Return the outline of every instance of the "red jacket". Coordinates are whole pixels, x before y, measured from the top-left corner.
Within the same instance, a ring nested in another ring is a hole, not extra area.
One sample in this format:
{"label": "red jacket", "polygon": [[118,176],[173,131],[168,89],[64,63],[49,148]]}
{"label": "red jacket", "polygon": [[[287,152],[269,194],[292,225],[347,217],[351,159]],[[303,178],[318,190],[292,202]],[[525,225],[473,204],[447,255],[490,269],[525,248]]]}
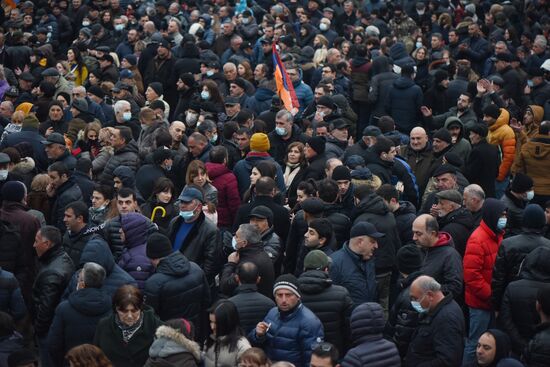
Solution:
{"label": "red jacket", "polygon": [[225,165],[218,163],[213,163],[209,162],[205,164],[209,178],[212,180],[212,185],[218,190],[218,203],[217,207],[218,217],[218,227],[231,227],[233,225],[237,211],[241,203],[236,177]]}
{"label": "red jacket", "polygon": [[491,310],[491,282],[493,269],[498,249],[503,239],[503,234],[496,235],[482,220],[479,226],[471,235],[468,240],[463,261],[465,289],[465,299],[466,303],[469,307],[486,310]]}

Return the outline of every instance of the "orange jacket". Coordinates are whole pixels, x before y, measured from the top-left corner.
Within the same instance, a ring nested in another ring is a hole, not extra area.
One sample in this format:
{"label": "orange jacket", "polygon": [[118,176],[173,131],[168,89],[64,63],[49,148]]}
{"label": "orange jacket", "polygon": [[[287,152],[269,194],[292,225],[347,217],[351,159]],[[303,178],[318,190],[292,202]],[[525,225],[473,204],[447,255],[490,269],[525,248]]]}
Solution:
{"label": "orange jacket", "polygon": [[495,123],[489,127],[489,131],[487,139],[488,143],[498,146],[502,157],[497,178],[498,181],[502,181],[509,175],[511,167],[514,161],[516,146],[515,134],[513,130],[509,125],[510,114],[507,110],[500,108],[500,115]]}

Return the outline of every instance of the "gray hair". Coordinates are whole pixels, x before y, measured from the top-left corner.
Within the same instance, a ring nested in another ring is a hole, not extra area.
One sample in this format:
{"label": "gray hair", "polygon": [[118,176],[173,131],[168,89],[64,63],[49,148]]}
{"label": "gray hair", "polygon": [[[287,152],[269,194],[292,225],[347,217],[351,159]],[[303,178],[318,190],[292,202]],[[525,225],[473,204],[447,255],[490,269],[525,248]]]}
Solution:
{"label": "gray hair", "polygon": [[80,93],[86,94],[86,92],[87,92],[85,87],[83,86],[77,86],[73,88],[73,91],[77,91],[75,92]]}
{"label": "gray hair", "polygon": [[178,31],[181,31],[181,21],[177,18],[174,17],[170,18],[169,22],[174,22],[176,23],[178,27]]}
{"label": "gray hair", "polygon": [[270,365],[273,367],[295,367],[295,365],[289,362],[284,361],[280,361]]}
{"label": "gray hair", "polygon": [[327,160],[325,164],[325,169],[330,169],[333,163],[338,162],[341,164],[339,165],[343,165],[343,163],[340,159],[336,158],[331,158]]}
{"label": "gray hair", "polygon": [[256,226],[251,224],[245,223],[247,224],[242,224],[239,226],[239,230],[241,234],[242,239],[246,240],[248,244],[256,244],[261,242],[261,237],[260,233],[256,227]]}
{"label": "gray hair", "polygon": [[415,281],[420,289],[424,292],[424,293],[429,291],[433,292],[437,292],[441,291],[441,285],[433,278],[429,276],[419,276]]}
{"label": "gray hair", "polygon": [[1,105],[6,106],[6,108],[8,108],[12,113],[14,110],[14,106],[12,102],[10,101],[2,101],[0,104]]}
{"label": "gray hair", "polygon": [[293,122],[293,116],[288,110],[284,109],[283,109],[276,113],[276,118],[283,118],[288,122]]}
{"label": "gray hair", "polygon": [[476,184],[469,184],[464,190],[465,194],[467,192],[472,195],[476,197],[481,200],[484,200],[485,198],[485,194],[481,186],[480,186]]}
{"label": "gray hair", "polygon": [[100,265],[96,263],[92,262],[88,262],[83,265],[82,271],[82,279],[84,283],[87,288],[101,288],[103,285],[106,276],[106,272],[104,268]]}
{"label": "gray hair", "polygon": [[124,107],[131,107],[130,103],[128,101],[124,100],[118,100],[114,105],[114,110],[115,114],[120,113]]}
{"label": "gray hair", "polygon": [[533,43],[536,44],[542,48],[546,48],[547,46],[547,39],[542,35],[537,35]]}

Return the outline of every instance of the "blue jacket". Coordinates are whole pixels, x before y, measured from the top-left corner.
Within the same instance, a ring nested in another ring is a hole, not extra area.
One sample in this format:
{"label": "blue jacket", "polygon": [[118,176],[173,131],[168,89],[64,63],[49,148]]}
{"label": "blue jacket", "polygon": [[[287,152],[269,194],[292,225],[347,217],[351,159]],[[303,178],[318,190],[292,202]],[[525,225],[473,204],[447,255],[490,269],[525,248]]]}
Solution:
{"label": "blue jacket", "polygon": [[272,98],[275,93],[271,90],[267,88],[262,87],[258,87],[254,95],[248,97],[245,104],[245,108],[252,110],[256,116],[260,114],[265,111],[269,110],[271,107],[271,102]]}
{"label": "blue jacket", "polygon": [[348,351],[342,361],[342,367],[358,367],[362,366],[377,367],[401,367],[401,362],[400,357],[397,349],[394,343],[388,340],[384,339],[382,333],[384,329],[385,321],[382,307],[376,303],[365,303],[358,306],[353,312],[351,318],[351,323],[352,339],[355,345],[352,349]]}
{"label": "blue jacket", "polygon": [[365,302],[377,302],[376,282],[374,261],[364,261],[361,257],[350,250],[347,241],[341,249],[331,255],[332,262],[329,273],[334,284],[345,287],[348,291],[355,305],[356,306]]}
{"label": "blue jacket", "polygon": [[396,126],[399,131],[405,134],[410,134],[408,133],[423,120],[420,117],[420,108],[423,102],[423,93],[421,87],[415,84],[413,80],[407,77],[400,77],[394,81],[387,100],[386,110],[395,121]]}
{"label": "blue jacket", "polygon": [[[101,290],[112,297],[118,288],[126,284],[137,285],[136,281],[125,271],[115,263],[110,249],[106,241],[101,237],[97,235],[90,239],[84,248],[80,258],[80,264],[81,268],[86,262],[94,262],[102,266],[106,272],[106,277]],[[63,297],[65,299],[73,292],[76,290],[78,275],[79,271],[76,271],[72,278]]]}
{"label": "blue jacket", "polygon": [[67,300],[62,301],[56,309],[55,316],[48,334],[48,345],[50,354],[56,365],[62,365],[63,359],[65,355],[72,347],[87,343],[92,344],[97,324],[100,319],[109,315],[112,309],[111,307],[112,303],[110,296],[96,288],[85,288],[72,293]]}
{"label": "blue jacket", "polygon": [[0,310],[7,313],[12,316],[14,320],[19,320],[23,318],[27,311],[18,282],[14,275],[12,273],[0,268]]}
{"label": "blue jacket", "polygon": [[313,101],[313,92],[310,86],[306,84],[302,81],[301,74],[300,70],[300,79],[292,83],[299,103],[299,113],[303,112],[306,107]]}
{"label": "blue jacket", "polygon": [[324,333],[322,324],[315,314],[302,304],[299,304],[289,315],[282,315],[277,307],[272,308],[265,317],[263,321],[270,324],[267,334],[262,337],[257,337],[255,329],[252,330],[248,336],[251,343],[256,346],[262,347],[272,362],[287,361],[294,364],[297,367],[308,367],[311,357],[312,346],[324,338]]}
{"label": "blue jacket", "polygon": [[31,144],[33,148],[33,159],[35,160],[37,167],[39,171],[46,171],[49,164],[47,156],[45,152],[44,146],[45,145],[41,143],[46,139],[41,135],[39,134],[38,130],[30,127],[23,127],[20,132],[10,134],[3,139],[0,145],[0,149],[4,150],[3,149],[7,147],[13,147],[17,144],[23,142],[27,142]]}
{"label": "blue jacket", "polygon": [[275,165],[277,170],[276,176],[276,180],[277,186],[281,192],[285,192],[284,175],[280,166],[280,165],[276,163],[274,159],[270,156],[265,156],[255,155],[255,153],[251,152],[243,159],[237,162],[234,167],[233,172],[237,179],[238,184],[239,192],[242,198],[243,195],[250,186],[250,175],[253,167],[260,161],[264,160],[268,160],[272,161]]}

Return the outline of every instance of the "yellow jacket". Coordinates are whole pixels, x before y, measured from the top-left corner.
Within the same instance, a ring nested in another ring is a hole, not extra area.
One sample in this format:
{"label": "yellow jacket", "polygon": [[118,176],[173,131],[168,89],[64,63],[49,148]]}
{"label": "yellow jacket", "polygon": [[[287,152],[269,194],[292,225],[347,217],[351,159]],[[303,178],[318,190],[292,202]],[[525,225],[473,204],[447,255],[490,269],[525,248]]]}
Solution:
{"label": "yellow jacket", "polygon": [[499,172],[497,178],[498,181],[503,181],[508,176],[515,157],[516,143],[515,134],[513,130],[509,125],[510,114],[506,109],[500,108],[500,115],[497,120],[493,125],[489,126],[489,130],[487,139],[488,143],[499,147],[501,156],[501,163],[499,167]]}

